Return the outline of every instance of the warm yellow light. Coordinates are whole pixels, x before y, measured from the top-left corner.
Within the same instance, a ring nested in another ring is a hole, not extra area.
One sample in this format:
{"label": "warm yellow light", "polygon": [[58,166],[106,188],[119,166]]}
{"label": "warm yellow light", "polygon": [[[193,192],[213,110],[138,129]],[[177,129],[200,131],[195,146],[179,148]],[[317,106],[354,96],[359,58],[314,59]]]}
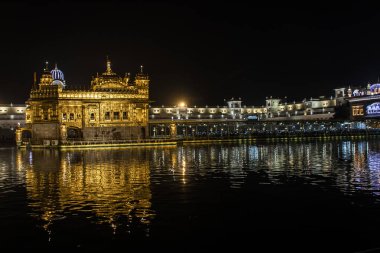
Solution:
{"label": "warm yellow light", "polygon": [[186,103],[184,102],[180,102],[179,105],[181,107],[185,107],[186,105]]}

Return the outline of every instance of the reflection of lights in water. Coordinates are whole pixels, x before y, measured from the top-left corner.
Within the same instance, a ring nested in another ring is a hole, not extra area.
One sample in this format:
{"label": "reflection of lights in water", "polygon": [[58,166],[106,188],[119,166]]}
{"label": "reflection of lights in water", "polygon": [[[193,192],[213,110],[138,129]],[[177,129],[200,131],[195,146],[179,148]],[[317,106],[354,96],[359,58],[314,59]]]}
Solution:
{"label": "reflection of lights in water", "polygon": [[341,157],[339,158],[347,159],[351,159],[352,150],[351,147],[351,141],[343,141],[341,144]]}
{"label": "reflection of lights in water", "polygon": [[33,154],[31,150],[29,153],[29,165],[32,165],[33,163]]}
{"label": "reflection of lights in water", "polygon": [[290,165],[291,166],[295,165],[294,164],[294,154],[293,150],[291,146],[288,146],[288,151],[287,149],[288,153],[288,162]]}
{"label": "reflection of lights in water", "polygon": [[186,165],[187,167],[185,157],[184,158],[183,156],[181,165],[182,167],[182,180],[183,184],[186,184]]}
{"label": "reflection of lights in water", "polygon": [[309,169],[311,163],[310,156],[310,147],[311,146],[307,145],[305,147],[305,153],[304,153],[305,155],[306,163],[308,166]]}
{"label": "reflection of lights in water", "polygon": [[155,214],[151,209],[150,174],[149,161],[146,157],[145,152],[140,149],[133,149],[124,151],[108,150],[86,151],[79,154],[75,151],[58,153],[33,151],[33,166],[26,171],[26,185],[28,198],[32,200],[29,204],[44,222],[44,227],[48,233],[52,223],[61,216],[74,213],[86,215],[88,210],[94,213],[93,221],[100,223],[108,223],[115,230],[124,223],[118,218],[124,217],[137,217],[141,224],[149,225]]}
{"label": "reflection of lights in water", "polygon": [[259,154],[258,147],[256,146],[250,146],[249,149],[249,158],[251,161],[254,160],[258,160],[259,158]]}
{"label": "reflection of lights in water", "polygon": [[[89,210],[94,211],[89,216],[92,222],[109,224],[114,234],[122,228],[133,233],[133,221],[144,227],[144,232],[148,237],[150,223],[155,214],[151,207],[151,197],[150,184],[176,184],[188,188],[205,182],[209,179],[221,178],[228,181],[229,188],[240,188],[246,183],[248,173],[265,173],[265,179],[270,183],[284,183],[284,175],[288,178],[295,176],[313,184],[323,184],[329,180],[334,181],[333,185],[344,192],[380,189],[380,145],[373,142],[368,147],[368,142],[362,142],[349,142],[283,143],[256,145],[242,144],[224,145],[208,145],[180,146],[173,148],[157,148],[147,151],[140,149],[117,151],[75,151],[58,153],[47,151],[24,152],[24,155],[18,155],[15,159],[20,166],[20,175],[26,177],[27,195],[32,209],[44,222],[44,226],[48,232],[53,229],[55,220],[62,216],[74,213],[83,213],[87,215]],[[338,159],[343,154],[350,156],[353,161],[343,161]],[[120,216],[128,218],[123,223],[119,218]]]}
{"label": "reflection of lights in water", "polygon": [[369,152],[368,155],[368,166],[370,171],[375,173],[378,174],[379,174],[380,170],[380,153],[376,152]]}
{"label": "reflection of lights in water", "polygon": [[360,142],[358,143],[353,143],[353,151],[354,149],[353,156],[353,162],[354,170],[357,171],[361,171],[365,170],[366,159],[367,153],[367,147],[364,143]]}

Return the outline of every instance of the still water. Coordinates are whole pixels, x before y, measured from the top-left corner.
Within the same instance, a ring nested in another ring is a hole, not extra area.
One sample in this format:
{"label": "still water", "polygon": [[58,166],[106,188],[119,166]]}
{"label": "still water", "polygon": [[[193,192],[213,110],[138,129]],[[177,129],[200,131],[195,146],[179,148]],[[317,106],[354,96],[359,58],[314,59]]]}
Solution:
{"label": "still water", "polygon": [[43,150],[19,150],[13,147],[0,147],[0,248],[106,250],[110,249],[141,250],[149,249],[191,253],[195,250],[244,249],[257,250],[266,252],[272,250],[356,252],[380,247],[380,142],[375,141],[356,141],[260,144],[192,145],[172,147],[79,150],[71,151]]}

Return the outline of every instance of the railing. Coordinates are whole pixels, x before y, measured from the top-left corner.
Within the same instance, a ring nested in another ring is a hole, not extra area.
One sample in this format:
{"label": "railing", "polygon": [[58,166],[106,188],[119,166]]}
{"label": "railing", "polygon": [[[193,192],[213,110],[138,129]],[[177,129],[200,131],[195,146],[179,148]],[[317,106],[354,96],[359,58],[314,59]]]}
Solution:
{"label": "railing", "polygon": [[162,143],[173,142],[173,139],[136,139],[134,140],[71,140],[61,141],[62,146],[63,145],[104,145],[123,144],[128,144],[137,143],[141,144],[146,143]]}
{"label": "railing", "polygon": [[223,134],[201,135],[178,136],[176,140],[209,140],[232,139],[251,139],[249,138],[258,139],[285,138],[298,138],[321,137],[333,137],[366,136],[380,136],[380,129],[344,129],[346,130],[340,129],[342,130],[324,130],[302,131],[303,130],[295,131],[257,131],[249,133],[237,133]]}

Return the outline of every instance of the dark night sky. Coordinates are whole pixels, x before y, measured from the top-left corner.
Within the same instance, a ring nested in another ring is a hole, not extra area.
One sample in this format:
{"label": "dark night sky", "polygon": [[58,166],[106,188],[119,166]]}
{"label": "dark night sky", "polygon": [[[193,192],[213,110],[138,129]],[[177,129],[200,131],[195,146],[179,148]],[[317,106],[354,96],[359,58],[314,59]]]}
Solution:
{"label": "dark night sky", "polygon": [[291,4],[279,6],[274,3],[251,6],[233,1],[227,4],[214,4],[195,1],[185,4],[170,2],[127,2],[115,1],[41,2],[2,3],[0,7],[1,48],[0,103],[24,103],[28,96],[33,80],[33,72],[41,73],[45,61],[56,62],[65,75],[67,86],[88,86],[92,75],[105,70],[105,56],[110,55],[115,72],[123,76],[125,72],[135,73],[142,63],[151,78],[151,98],[158,104],[172,105],[181,100],[187,101],[189,105],[223,105],[223,98],[240,97],[248,105],[263,105],[266,96],[285,97],[298,100],[323,95],[332,96],[334,88],[349,85],[366,85],[367,81],[376,82],[380,73],[380,12],[377,7],[362,3],[356,4],[348,2],[333,6],[327,2],[316,2],[301,6]]}

